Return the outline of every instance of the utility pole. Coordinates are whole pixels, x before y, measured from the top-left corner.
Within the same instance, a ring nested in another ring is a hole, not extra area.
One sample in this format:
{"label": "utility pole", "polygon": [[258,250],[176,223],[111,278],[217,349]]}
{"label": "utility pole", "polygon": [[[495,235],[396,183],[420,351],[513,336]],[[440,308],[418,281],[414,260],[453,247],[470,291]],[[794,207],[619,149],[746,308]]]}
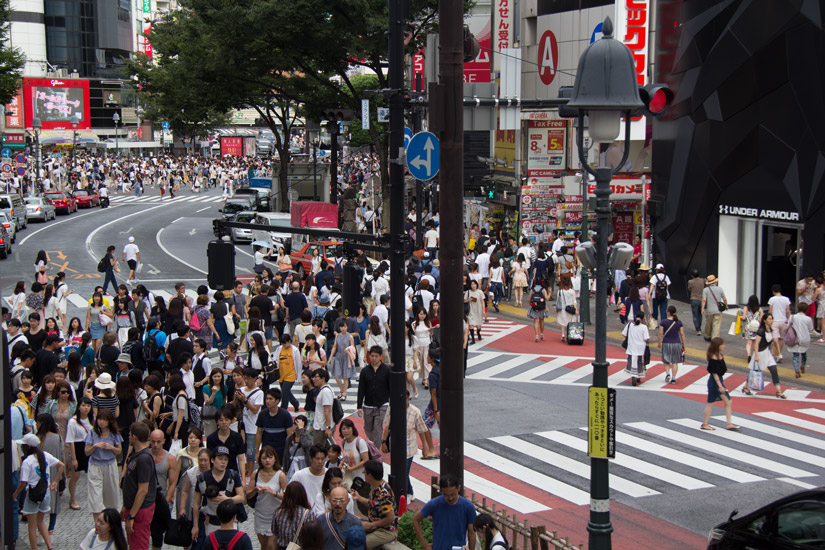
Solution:
{"label": "utility pole", "polygon": [[[390,118],[389,152],[390,222],[391,255],[390,260],[390,332],[391,356],[390,425],[391,473],[389,479],[396,501],[407,492],[406,459],[406,384],[405,361],[405,296],[404,292],[406,244],[404,234],[404,199],[405,193],[404,170],[405,154],[403,146],[404,130],[404,60],[405,0],[389,0],[388,8],[389,30],[389,66],[388,83],[390,90],[389,102]],[[457,292],[459,298],[464,294]]]}
{"label": "utility pole", "polygon": [[454,474],[463,483],[464,465],[463,443],[464,439],[463,348],[463,175],[463,36],[463,3],[455,0],[439,0],[439,68],[439,84],[430,88],[436,91],[434,101],[441,107],[430,113],[431,121],[440,117],[440,161],[439,184],[440,225],[441,314],[442,318],[441,351],[442,366],[441,385],[441,431],[440,474]]}

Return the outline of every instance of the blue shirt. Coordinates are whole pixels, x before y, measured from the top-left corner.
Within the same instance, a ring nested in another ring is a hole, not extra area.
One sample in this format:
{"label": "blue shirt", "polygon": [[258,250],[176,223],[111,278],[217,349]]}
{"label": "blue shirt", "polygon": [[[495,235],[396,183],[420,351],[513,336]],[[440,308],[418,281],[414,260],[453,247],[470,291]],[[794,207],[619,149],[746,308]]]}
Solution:
{"label": "blue shirt", "polygon": [[161,329],[156,329],[152,329],[147,331],[144,340],[144,345],[145,347],[145,342],[149,337],[150,332],[154,337],[160,352],[158,359],[158,361],[165,362],[165,349],[167,338],[166,333]]}
{"label": "blue shirt", "polygon": [[474,506],[468,499],[461,496],[455,505],[446,504],[443,495],[431,500],[420,510],[423,517],[431,517],[433,521],[433,550],[451,550],[453,546],[464,546],[467,541],[467,527],[473,524],[476,514]]}

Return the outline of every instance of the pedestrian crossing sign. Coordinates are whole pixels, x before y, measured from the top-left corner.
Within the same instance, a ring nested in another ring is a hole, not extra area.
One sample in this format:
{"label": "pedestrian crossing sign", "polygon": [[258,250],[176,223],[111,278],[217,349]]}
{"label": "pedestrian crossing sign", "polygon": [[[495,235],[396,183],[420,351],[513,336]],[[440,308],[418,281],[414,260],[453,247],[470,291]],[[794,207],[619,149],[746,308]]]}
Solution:
{"label": "pedestrian crossing sign", "polygon": [[612,388],[605,388],[590,386],[588,393],[588,456],[595,458],[615,458],[615,420],[616,390]]}

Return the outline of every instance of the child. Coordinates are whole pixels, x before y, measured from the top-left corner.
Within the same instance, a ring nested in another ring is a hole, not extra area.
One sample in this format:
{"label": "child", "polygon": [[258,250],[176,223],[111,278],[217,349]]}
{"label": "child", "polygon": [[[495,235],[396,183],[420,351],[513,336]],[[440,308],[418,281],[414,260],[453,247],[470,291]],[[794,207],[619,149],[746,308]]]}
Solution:
{"label": "child", "polygon": [[[37,548],[37,530],[39,530],[47,549],[52,550],[52,542],[44,519],[46,513],[50,512],[50,491],[57,491],[58,480],[63,474],[64,464],[52,455],[40,450],[40,439],[34,434],[26,434],[22,439],[16,442],[19,446],[24,458],[20,468],[20,482],[11,499],[16,500],[18,496],[24,489],[29,488],[22,511],[23,515],[28,516],[28,531],[30,548]],[[40,481],[41,472],[45,472],[47,485],[45,494],[40,502],[31,501],[31,494]],[[49,480],[48,474],[49,468],[56,465],[57,470],[54,480]]]}
{"label": "child", "polygon": [[327,459],[325,463],[325,468],[328,469],[332,467],[344,468],[344,463],[342,457],[342,451],[340,446],[336,444],[332,444],[327,452]]}

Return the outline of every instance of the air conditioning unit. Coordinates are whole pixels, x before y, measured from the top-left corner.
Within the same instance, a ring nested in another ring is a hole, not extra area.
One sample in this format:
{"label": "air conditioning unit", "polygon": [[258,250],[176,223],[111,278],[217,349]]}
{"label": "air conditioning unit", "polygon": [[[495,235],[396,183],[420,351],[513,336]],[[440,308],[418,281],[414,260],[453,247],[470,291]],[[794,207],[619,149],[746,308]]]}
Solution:
{"label": "air conditioning unit", "polygon": [[57,74],[58,78],[68,78],[68,70],[64,68],[60,68],[57,70]]}

